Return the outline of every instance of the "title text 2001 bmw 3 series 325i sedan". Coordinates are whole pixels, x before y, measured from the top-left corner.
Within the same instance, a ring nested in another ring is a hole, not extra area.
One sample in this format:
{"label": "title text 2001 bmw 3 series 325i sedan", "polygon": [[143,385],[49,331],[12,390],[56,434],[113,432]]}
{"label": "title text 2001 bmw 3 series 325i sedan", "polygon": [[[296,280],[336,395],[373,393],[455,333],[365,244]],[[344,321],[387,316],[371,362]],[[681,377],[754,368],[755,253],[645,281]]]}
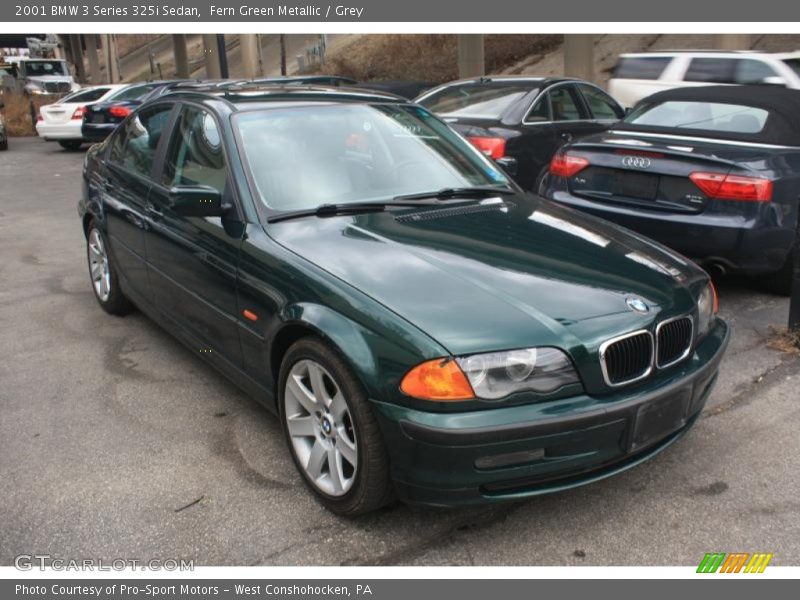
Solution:
{"label": "title text 2001 bmw 3 series 325i sedan", "polygon": [[332,511],[352,515],[372,510],[396,496],[406,501],[438,505],[516,499],[591,482],[636,465],[668,446],[695,422],[714,383],[728,337],[728,326],[716,316],[716,296],[704,272],[679,256],[621,228],[521,192],[491,161],[423,108],[380,93],[305,87],[176,90],[139,108],[105,142],[90,149],[84,170],[85,194],[80,205],[93,287],[102,309],[121,314],[136,305],[197,352],[279,415],[294,460],[306,483]]}

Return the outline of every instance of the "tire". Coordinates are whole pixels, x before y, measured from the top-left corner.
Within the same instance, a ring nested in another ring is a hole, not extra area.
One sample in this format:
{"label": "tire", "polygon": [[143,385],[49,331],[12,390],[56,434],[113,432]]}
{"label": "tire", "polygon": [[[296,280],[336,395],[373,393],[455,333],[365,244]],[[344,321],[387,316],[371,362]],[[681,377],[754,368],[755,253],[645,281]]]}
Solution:
{"label": "tire", "polygon": [[83,144],[83,140],[61,140],[57,143],[64,149],[68,151],[76,151],[80,149]]}
{"label": "tire", "polygon": [[780,270],[763,276],[758,279],[759,285],[763,290],[779,295],[786,296],[791,296],[793,275],[793,257],[790,253]]}
{"label": "tire", "polygon": [[297,468],[306,484],[326,508],[337,514],[352,517],[376,510],[393,499],[393,489],[389,473],[389,462],[377,422],[368,403],[366,392],[350,368],[336,350],[321,339],[311,336],[297,341],[289,348],[282,362],[279,377],[278,400],[281,422],[290,452]]}
{"label": "tire", "polygon": [[549,174],[549,166],[545,166],[540,172],[536,179],[532,192],[536,195],[542,196],[541,191],[546,178]]}
{"label": "tire", "polygon": [[125,297],[120,287],[116,269],[111,260],[111,256],[108,250],[108,243],[102,231],[92,222],[89,226],[87,232],[87,260],[92,288],[96,299],[101,308],[109,314],[121,316],[131,312],[133,307],[129,300]]}
{"label": "tire", "polygon": [[8,141],[7,139],[5,140],[0,141],[0,151],[7,151],[8,149]]}

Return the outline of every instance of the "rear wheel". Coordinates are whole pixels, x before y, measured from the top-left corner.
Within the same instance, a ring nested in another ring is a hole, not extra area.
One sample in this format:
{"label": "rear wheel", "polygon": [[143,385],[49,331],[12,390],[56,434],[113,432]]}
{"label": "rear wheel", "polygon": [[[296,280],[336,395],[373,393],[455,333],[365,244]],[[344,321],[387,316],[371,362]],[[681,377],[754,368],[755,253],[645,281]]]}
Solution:
{"label": "rear wheel", "polygon": [[81,148],[83,141],[81,140],[61,140],[57,143],[64,149],[70,151],[75,151]]}
{"label": "rear wheel", "polygon": [[87,238],[87,257],[92,287],[96,298],[102,309],[110,314],[123,315],[131,311],[133,307],[120,288],[116,270],[111,261],[105,237],[95,223],[90,223]]}
{"label": "rear wheel", "polygon": [[0,141],[0,151],[7,151],[8,149],[8,143],[7,139],[5,140]]}
{"label": "rear wheel", "polygon": [[279,398],[282,424],[294,462],[306,483],[326,507],[337,514],[355,516],[375,510],[391,500],[393,492],[389,475],[388,459],[378,427],[362,386],[349,367],[333,348],[318,338],[308,337],[300,340],[290,347],[282,363],[279,380]]}

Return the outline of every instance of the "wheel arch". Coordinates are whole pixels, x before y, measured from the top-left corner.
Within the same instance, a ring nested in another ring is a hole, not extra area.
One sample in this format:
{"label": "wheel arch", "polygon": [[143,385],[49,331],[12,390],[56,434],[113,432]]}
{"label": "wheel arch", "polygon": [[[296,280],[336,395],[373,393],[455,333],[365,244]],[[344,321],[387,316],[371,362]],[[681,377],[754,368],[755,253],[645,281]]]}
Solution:
{"label": "wheel arch", "polygon": [[288,349],[301,338],[312,336],[317,337],[328,343],[344,360],[371,396],[375,391],[375,382],[378,375],[374,352],[367,341],[368,330],[341,314],[325,306],[314,304],[295,304],[287,308],[282,315],[280,328],[272,336],[269,353],[269,366],[275,387],[275,398],[278,398],[279,375],[282,363]]}

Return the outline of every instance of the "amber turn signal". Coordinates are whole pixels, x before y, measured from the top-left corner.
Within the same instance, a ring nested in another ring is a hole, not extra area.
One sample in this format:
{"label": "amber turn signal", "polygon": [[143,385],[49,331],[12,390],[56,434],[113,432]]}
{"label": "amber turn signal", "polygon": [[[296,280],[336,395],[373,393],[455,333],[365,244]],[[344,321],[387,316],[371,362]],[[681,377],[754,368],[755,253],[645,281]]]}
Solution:
{"label": "amber turn signal", "polygon": [[458,401],[471,399],[475,397],[473,390],[466,376],[454,360],[439,358],[421,363],[409,371],[403,378],[400,388],[403,393],[414,398],[437,401]]}
{"label": "amber turn signal", "polygon": [[711,290],[712,296],[712,314],[717,314],[719,309],[718,296],[717,291],[713,282],[709,280],[709,286]]}

